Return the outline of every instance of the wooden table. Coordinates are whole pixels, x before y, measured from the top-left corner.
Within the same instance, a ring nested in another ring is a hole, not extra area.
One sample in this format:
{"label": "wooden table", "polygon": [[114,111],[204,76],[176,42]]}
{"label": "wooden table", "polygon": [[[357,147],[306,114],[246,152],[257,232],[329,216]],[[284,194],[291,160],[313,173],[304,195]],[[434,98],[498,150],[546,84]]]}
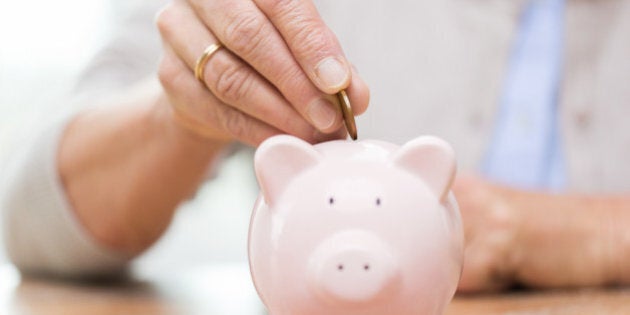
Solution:
{"label": "wooden table", "polygon": [[[150,314],[259,315],[266,314],[256,295],[250,281],[247,266],[243,264],[227,264],[200,267],[168,274],[150,274],[134,271],[133,280],[111,283],[77,283],[21,277],[10,265],[0,265],[0,314],[15,315],[49,315]],[[547,292],[522,292],[497,295],[457,296],[447,310],[447,315],[480,314],[530,315],[577,314],[630,314],[630,289],[610,289],[606,290],[590,290]]]}

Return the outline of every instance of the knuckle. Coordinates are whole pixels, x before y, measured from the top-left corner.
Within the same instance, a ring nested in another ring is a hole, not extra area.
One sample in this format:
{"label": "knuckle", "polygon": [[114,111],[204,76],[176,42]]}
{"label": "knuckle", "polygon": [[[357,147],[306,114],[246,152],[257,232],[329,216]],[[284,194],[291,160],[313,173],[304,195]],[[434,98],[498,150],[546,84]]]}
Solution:
{"label": "knuckle", "polygon": [[161,84],[165,90],[170,91],[174,91],[178,90],[181,85],[182,77],[182,72],[177,62],[174,61],[172,57],[163,57],[160,63],[158,70],[158,78]]}
{"label": "knuckle", "polygon": [[231,136],[237,139],[241,139],[246,136],[246,132],[248,128],[246,116],[241,112],[237,110],[230,108],[226,108],[223,112],[222,118],[223,126],[227,133]]}
{"label": "knuckle", "polygon": [[335,43],[333,39],[334,37],[332,33],[326,26],[319,16],[319,15],[309,11],[304,5],[303,1],[297,0],[263,0],[266,7],[270,14],[277,17],[285,23],[285,27],[289,30],[286,35],[286,39],[288,43],[296,53],[308,56],[310,54],[328,51]]}
{"label": "knuckle", "polygon": [[261,4],[268,9],[268,11],[275,15],[279,15],[288,14],[291,12],[295,11],[295,7],[299,4],[299,1],[293,0],[260,0]]}
{"label": "knuckle", "polygon": [[163,36],[166,37],[170,34],[173,34],[177,25],[177,19],[178,21],[177,13],[177,9],[174,4],[170,3],[159,11],[156,15],[155,19],[155,23],[158,29]]}
{"label": "knuckle", "polygon": [[294,32],[289,40],[290,42],[294,43],[294,48],[297,55],[306,56],[314,54],[321,54],[330,50],[330,47],[334,44],[326,30],[316,22],[312,21],[305,21],[301,27],[297,27],[295,32]]}
{"label": "knuckle", "polygon": [[219,72],[214,85],[214,93],[222,100],[229,103],[244,99],[250,92],[254,86],[254,73],[248,69],[243,65],[233,65],[227,66],[223,69],[224,70]]}
{"label": "knuckle", "polygon": [[249,12],[243,12],[245,13],[236,14],[225,29],[224,37],[231,49],[232,49],[241,55],[248,56],[252,55],[265,41],[269,34],[264,18],[265,17]]}

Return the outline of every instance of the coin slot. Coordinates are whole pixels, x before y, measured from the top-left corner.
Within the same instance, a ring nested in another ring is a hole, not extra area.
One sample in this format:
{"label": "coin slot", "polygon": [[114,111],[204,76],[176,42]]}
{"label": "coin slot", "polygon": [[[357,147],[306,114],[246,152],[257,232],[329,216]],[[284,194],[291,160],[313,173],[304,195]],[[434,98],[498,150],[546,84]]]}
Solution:
{"label": "coin slot", "polygon": [[365,271],[369,271],[370,267],[370,265],[369,264],[365,264],[364,267],[364,269]]}
{"label": "coin slot", "polygon": [[339,264],[337,267],[337,268],[339,271],[343,271],[344,267],[344,265],[343,264]]}
{"label": "coin slot", "polygon": [[336,200],[332,197],[330,197],[329,200],[328,199],[330,205],[333,205],[335,201]]}
{"label": "coin slot", "polygon": [[376,200],[376,205],[379,206],[381,205],[381,200],[382,199],[378,198]]}

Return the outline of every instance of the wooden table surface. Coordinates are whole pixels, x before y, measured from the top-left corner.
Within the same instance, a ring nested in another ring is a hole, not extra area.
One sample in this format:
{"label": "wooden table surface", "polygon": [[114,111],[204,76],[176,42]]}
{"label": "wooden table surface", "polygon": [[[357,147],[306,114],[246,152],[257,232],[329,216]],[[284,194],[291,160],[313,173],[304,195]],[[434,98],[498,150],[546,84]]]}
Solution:
{"label": "wooden table surface", "polygon": [[[140,272],[133,272],[132,280],[110,283],[77,283],[30,278],[22,278],[10,265],[0,265],[0,314],[17,315],[54,315],[145,314],[261,315],[266,314],[255,293],[245,264],[227,264],[198,267],[179,272],[172,272],[168,274],[148,274]],[[480,314],[532,315],[575,314],[630,314],[630,288],[624,289],[589,290],[546,292],[519,292],[497,295],[459,296],[454,299],[447,311],[447,315]]]}

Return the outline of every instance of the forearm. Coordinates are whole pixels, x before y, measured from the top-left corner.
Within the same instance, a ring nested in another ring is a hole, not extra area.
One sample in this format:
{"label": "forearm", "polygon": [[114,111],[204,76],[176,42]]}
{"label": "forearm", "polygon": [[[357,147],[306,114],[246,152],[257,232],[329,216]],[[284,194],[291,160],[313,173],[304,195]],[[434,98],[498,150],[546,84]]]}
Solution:
{"label": "forearm", "polygon": [[516,237],[515,260],[517,265],[515,277],[518,281],[534,287],[583,286],[604,285],[622,283],[630,283],[630,268],[626,263],[630,257],[630,231],[626,228],[630,221],[630,197],[621,195],[556,194],[503,190],[502,194],[506,202],[515,208],[515,222],[519,222]]}
{"label": "forearm", "polygon": [[211,164],[217,157],[224,144],[200,138],[176,125],[164,97],[155,89],[130,102],[117,106],[83,112],[70,123],[61,139],[58,156],[58,167],[65,190],[76,216],[87,231],[100,244],[115,251],[131,256],[138,254],[156,241],[169,224],[176,207],[196,190]]}

